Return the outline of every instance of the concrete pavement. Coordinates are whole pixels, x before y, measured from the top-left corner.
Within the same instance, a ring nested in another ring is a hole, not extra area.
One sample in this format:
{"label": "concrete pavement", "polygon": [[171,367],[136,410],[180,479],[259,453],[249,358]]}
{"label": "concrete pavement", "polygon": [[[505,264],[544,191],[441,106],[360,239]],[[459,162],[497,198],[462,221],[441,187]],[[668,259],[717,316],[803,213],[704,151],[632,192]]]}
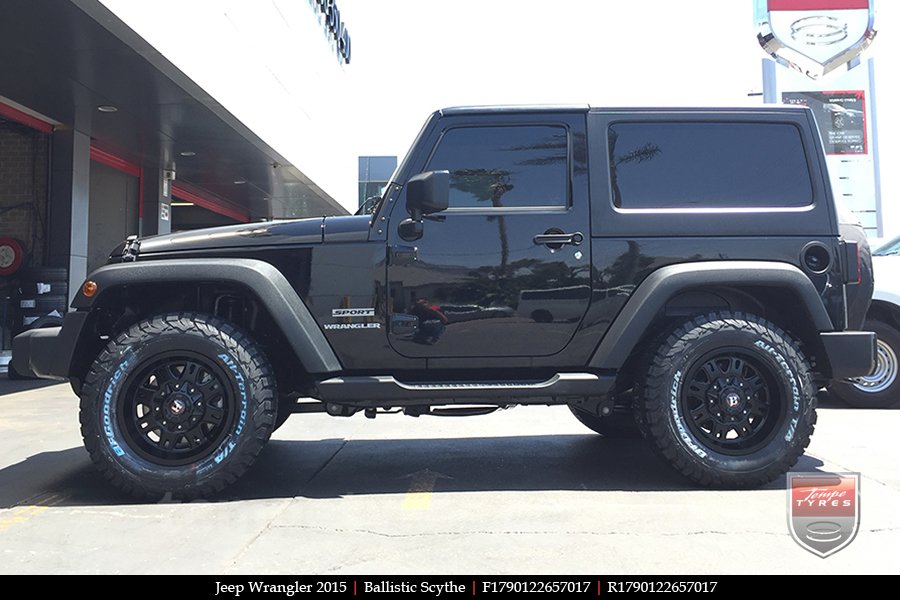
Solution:
{"label": "concrete pavement", "polygon": [[519,408],[471,418],[380,416],[372,422],[361,415],[345,420],[319,415],[295,415],[280,429],[246,478],[212,501],[148,504],[127,499],[106,484],[94,470],[79,438],[77,399],[66,384],[29,388],[0,378],[0,573],[136,573],[437,574],[782,573],[900,573],[900,473],[896,443],[900,412],[855,410],[833,405],[822,408],[812,446],[796,470],[858,471],[862,473],[861,529],[852,545],[824,561],[801,549],[787,533],[784,479],[761,490],[733,492],[694,489],[651,454],[642,441],[609,441],[583,428],[564,407]]}

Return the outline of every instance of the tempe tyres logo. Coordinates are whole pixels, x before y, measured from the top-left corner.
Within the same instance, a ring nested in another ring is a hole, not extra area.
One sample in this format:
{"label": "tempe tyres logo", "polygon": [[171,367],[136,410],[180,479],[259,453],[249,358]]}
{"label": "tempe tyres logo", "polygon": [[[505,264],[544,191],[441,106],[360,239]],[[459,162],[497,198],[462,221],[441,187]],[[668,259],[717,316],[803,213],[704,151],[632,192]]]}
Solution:
{"label": "tempe tyres logo", "polygon": [[765,51],[772,55],[779,63],[797,70],[814,79],[821,77],[853,60],[871,44],[877,32],[874,28],[874,0],[755,0],[755,15],[758,41]]}
{"label": "tempe tyres logo", "polygon": [[795,541],[807,550],[823,558],[830,556],[850,544],[858,533],[860,500],[859,473],[788,473],[787,485],[789,525],[791,535]]}

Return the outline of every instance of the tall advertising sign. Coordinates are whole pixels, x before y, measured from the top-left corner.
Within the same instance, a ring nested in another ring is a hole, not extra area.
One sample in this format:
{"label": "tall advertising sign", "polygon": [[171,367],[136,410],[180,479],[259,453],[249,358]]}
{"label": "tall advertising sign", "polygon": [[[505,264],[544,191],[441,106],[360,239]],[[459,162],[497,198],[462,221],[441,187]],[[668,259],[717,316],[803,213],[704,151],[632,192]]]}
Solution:
{"label": "tall advertising sign", "polygon": [[758,28],[758,40],[761,46],[780,63],[797,70],[814,79],[819,78],[857,58],[871,43],[875,36],[873,0],[757,0],[755,9]]}
{"label": "tall advertising sign", "polygon": [[815,115],[827,155],[863,155],[868,153],[868,138],[866,130],[865,90],[851,90],[849,91],[828,91],[782,92],[781,99],[784,104],[810,107]]}
{"label": "tall advertising sign", "polygon": [[876,35],[874,24],[874,0],[754,0],[758,43],[775,59],[763,61],[764,98],[766,102],[806,106],[814,113],[825,148],[834,196],[843,213],[852,212],[871,236],[883,236],[879,186],[875,96],[874,91],[874,62],[870,59],[861,64],[860,55],[872,42]]}

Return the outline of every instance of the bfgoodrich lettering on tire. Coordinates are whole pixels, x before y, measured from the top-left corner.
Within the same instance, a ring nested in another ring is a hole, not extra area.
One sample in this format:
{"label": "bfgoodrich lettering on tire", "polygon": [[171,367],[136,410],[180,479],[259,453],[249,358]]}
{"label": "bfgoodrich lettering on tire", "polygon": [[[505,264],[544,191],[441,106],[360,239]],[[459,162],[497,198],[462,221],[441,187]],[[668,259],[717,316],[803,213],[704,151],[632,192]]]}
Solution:
{"label": "bfgoodrich lettering on tire", "polygon": [[92,459],[104,476],[119,488],[134,495],[159,497],[168,492],[177,498],[186,499],[218,492],[247,471],[271,434],[275,419],[275,380],[271,367],[259,347],[251,339],[223,320],[200,314],[185,313],[158,316],[138,323],[115,337],[93,363],[82,390],[80,419],[85,445]]}
{"label": "bfgoodrich lettering on tire", "polygon": [[774,324],[752,315],[722,312],[695,319],[682,325],[662,342],[650,359],[647,377],[639,392],[639,403],[648,436],[657,452],[683,475],[703,485],[719,487],[748,487],[766,484],[781,475],[794,465],[808,444],[816,422],[815,391],[810,380],[808,364],[795,342]]}

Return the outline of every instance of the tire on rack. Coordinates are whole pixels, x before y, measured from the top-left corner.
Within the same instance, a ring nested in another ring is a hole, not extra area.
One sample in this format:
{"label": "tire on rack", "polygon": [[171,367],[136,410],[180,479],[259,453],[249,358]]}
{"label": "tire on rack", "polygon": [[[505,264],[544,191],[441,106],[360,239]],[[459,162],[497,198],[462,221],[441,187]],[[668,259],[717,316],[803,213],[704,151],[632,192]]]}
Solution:
{"label": "tire on rack", "polygon": [[617,407],[610,415],[600,416],[576,407],[569,405],[570,410],[577,420],[591,430],[608,438],[621,439],[636,439],[641,437],[641,433],[632,410],[625,407]]}
{"label": "tire on rack", "polygon": [[98,469],[115,487],[138,497],[160,497],[167,493],[182,500],[217,493],[246,473],[270,436],[275,420],[277,391],[273,370],[258,344],[226,321],[203,314],[183,313],[156,316],[136,324],[113,338],[92,364],[82,389],[80,419],[85,446]]}
{"label": "tire on rack", "polygon": [[876,367],[872,374],[850,380],[835,382],[829,387],[833,394],[852,407],[861,408],[887,408],[900,403],[900,359],[900,331],[886,322],[873,318],[867,318],[862,329],[877,333]]}
{"label": "tire on rack", "polygon": [[720,312],[691,320],[678,328],[662,342],[649,359],[649,370],[638,391],[638,406],[647,436],[656,451],[681,474],[703,486],[737,488],[755,487],[770,482],[786,472],[795,464],[808,444],[816,421],[816,391],[811,382],[808,363],[795,341],[775,325],[757,316],[730,312]]}

